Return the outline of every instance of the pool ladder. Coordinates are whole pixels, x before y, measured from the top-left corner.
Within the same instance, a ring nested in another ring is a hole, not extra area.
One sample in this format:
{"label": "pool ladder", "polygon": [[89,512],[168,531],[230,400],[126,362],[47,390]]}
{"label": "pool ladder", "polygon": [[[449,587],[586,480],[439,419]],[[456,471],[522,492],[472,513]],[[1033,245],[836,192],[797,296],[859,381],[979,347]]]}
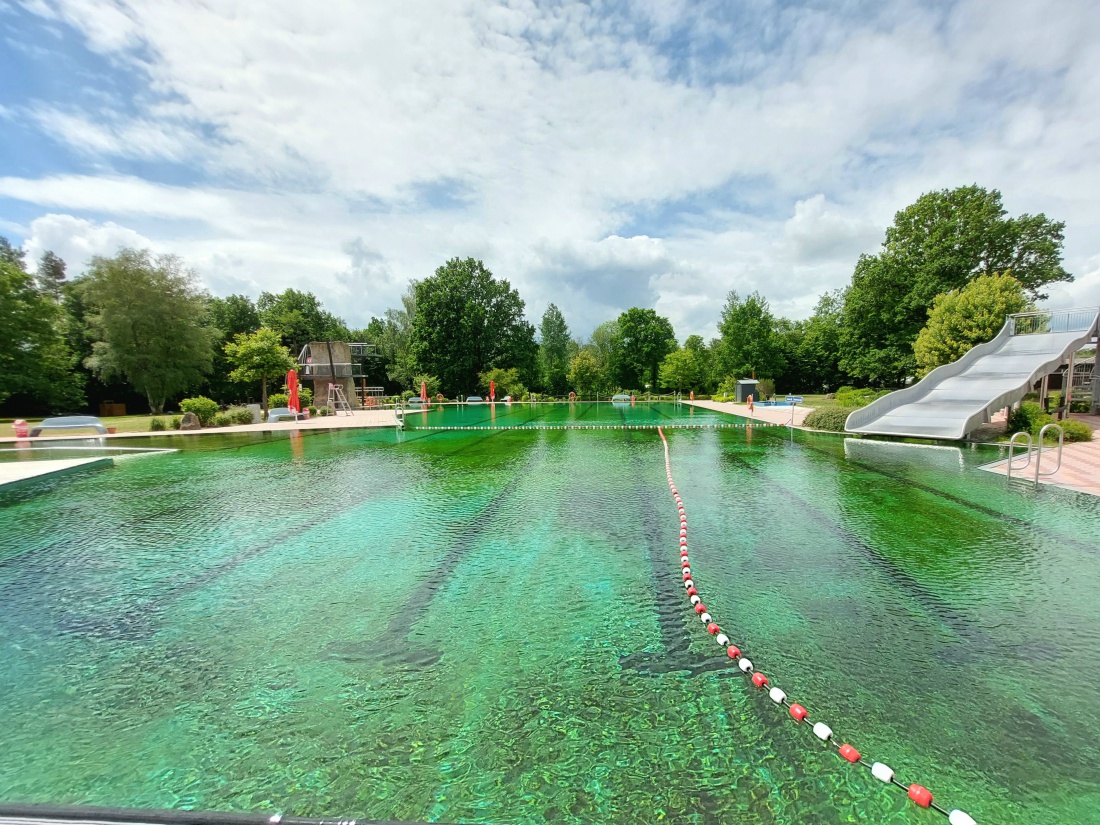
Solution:
{"label": "pool ladder", "polygon": [[[1064,440],[1064,432],[1061,426],[1052,422],[1042,427],[1037,439],[1038,444],[1034,446],[1030,433],[1022,431],[1016,433],[1010,438],[1007,471],[1007,478],[1011,482],[1013,469],[1024,470],[1030,465],[1033,452],[1035,456],[1035,466],[1033,480],[1036,487],[1039,483],[1040,476],[1051,476],[1058,472],[1061,466]],[[1045,471],[1041,471],[1041,463],[1044,447],[1045,434],[1049,428],[1054,428],[1058,435],[1055,469]],[[1018,467],[1014,466],[1014,451],[1021,436],[1026,440],[1026,453],[1024,463]]]}

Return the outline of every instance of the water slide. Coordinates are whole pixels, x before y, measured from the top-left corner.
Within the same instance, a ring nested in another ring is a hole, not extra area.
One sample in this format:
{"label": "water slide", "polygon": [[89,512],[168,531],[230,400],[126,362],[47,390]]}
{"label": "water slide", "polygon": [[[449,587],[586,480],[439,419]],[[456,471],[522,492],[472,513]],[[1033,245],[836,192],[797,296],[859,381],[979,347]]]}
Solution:
{"label": "water slide", "polygon": [[916,384],[889,394],[850,414],[846,422],[846,431],[853,433],[941,439],[961,439],[981,424],[988,421],[991,414],[1022,399],[1040,379],[1056,370],[1078,350],[1090,344],[1096,334],[1100,308],[1025,313],[1009,316],[999,334],[989,342],[974,347],[957,361],[937,368]]}

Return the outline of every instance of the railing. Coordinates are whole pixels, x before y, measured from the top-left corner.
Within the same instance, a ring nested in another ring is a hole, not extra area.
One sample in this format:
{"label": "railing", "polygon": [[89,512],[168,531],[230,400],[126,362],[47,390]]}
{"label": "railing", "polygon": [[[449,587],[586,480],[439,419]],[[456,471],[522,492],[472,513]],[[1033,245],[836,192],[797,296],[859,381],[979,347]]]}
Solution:
{"label": "railing", "polygon": [[1047,310],[1009,315],[1008,323],[1011,325],[1012,335],[1045,334],[1049,333],[1088,332],[1095,324],[1098,311],[1096,307],[1064,310]]}
{"label": "railing", "polygon": [[[1055,423],[1048,423],[1040,431],[1037,441],[1035,473],[1035,483],[1038,484],[1040,475],[1048,476],[1053,475],[1058,472],[1061,466],[1064,437],[1064,432],[1061,426]],[[1040,470],[1040,465],[1043,452],[1044,439],[1046,431],[1053,427],[1057,432],[1058,436],[1057,455],[1057,464],[1053,470],[1042,472]]]}
{"label": "railing", "polygon": [[[1006,475],[1009,481],[1011,481],[1013,469],[1018,469],[1022,470],[1030,465],[1032,452],[1032,441],[1030,433],[1025,431],[1021,431],[1014,434],[1011,438],[1009,444],[1007,471]],[[1023,436],[1026,440],[1026,459],[1023,465],[1017,468],[1014,467],[1014,449],[1020,436]]]}

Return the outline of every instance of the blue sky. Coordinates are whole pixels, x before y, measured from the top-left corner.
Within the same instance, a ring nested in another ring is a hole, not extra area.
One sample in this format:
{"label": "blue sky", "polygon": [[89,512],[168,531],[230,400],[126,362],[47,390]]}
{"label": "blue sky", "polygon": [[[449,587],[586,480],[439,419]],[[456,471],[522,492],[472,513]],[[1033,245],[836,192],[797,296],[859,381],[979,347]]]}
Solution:
{"label": "blue sky", "polygon": [[408,279],[425,277],[449,257],[476,256],[520,289],[533,321],[554,300],[578,336],[635,303],[669,315],[679,335],[712,335],[726,292],[760,290],[779,314],[805,318],[822,292],[846,285],[859,254],[876,250],[894,214],[925,191],[974,183],[1001,190],[1010,213],[1039,212],[1066,222],[1066,266],[1079,280],[1052,293],[1054,306],[1100,304],[1100,99],[1091,88],[1100,71],[1100,8],[1095,3],[964,0],[957,2],[777,2],[408,0],[400,4],[271,0],[209,4],[191,0],[18,0],[0,6],[0,233],[23,245],[31,259],[52,248],[78,273],[88,257],[135,245],[182,255],[214,294],[308,288],[354,325],[397,305]]}

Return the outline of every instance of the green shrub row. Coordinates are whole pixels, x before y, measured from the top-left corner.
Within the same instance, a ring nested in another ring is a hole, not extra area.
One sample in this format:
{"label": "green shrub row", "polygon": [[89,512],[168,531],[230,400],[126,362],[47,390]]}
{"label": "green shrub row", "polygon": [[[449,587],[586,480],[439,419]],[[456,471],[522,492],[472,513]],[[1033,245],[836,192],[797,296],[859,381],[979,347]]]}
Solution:
{"label": "green shrub row", "polygon": [[804,426],[814,429],[838,432],[844,432],[846,419],[857,407],[830,406],[817,408],[807,416],[804,422]]}
{"label": "green shrub row", "polygon": [[[203,426],[215,426],[220,427],[234,425],[243,425],[253,423],[253,415],[251,410],[246,407],[232,407],[223,412],[218,411],[216,403],[201,396],[182,401],[180,405],[183,412],[195,412]],[[150,431],[164,431],[169,428],[179,431],[182,421],[182,416],[174,416],[166,422],[162,417],[153,417],[150,422]],[[208,400],[214,407],[213,415],[209,414]]]}
{"label": "green shrub row", "polygon": [[866,406],[875,400],[889,394],[892,390],[877,390],[865,388],[840,387],[835,394],[835,399],[839,405],[844,407],[859,408]]}

